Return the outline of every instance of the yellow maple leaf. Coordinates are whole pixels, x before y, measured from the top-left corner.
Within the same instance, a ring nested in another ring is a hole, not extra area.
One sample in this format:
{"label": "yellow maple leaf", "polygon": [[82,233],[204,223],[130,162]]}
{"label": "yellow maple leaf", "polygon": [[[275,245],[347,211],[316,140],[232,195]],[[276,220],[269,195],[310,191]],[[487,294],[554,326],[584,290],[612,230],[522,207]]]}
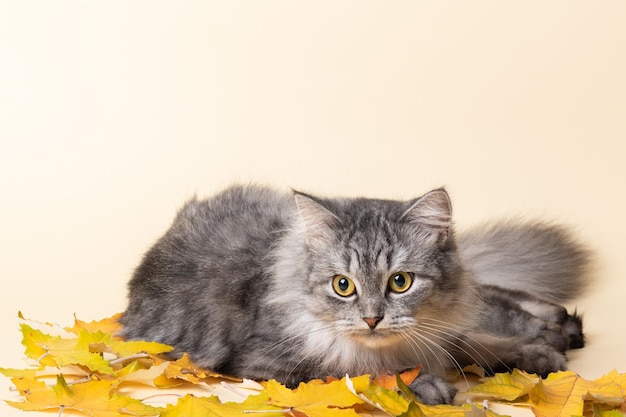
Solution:
{"label": "yellow maple leaf", "polygon": [[27,411],[43,411],[59,409],[72,409],[94,417],[119,417],[124,415],[147,416],[154,416],[159,414],[161,409],[144,404],[140,401],[132,398],[111,393],[113,382],[109,381],[97,380],[72,385],[68,385],[63,376],[58,374],[56,384],[50,387],[41,381],[23,378],[18,381],[14,381],[16,387],[24,397],[24,402],[6,401],[13,407]]}
{"label": "yellow maple leaf", "polygon": [[188,354],[184,353],[180,358],[174,361],[166,361],[156,356],[152,356],[153,363],[157,366],[167,362],[167,366],[162,374],[154,380],[154,384],[158,387],[163,387],[179,385],[184,381],[190,382],[195,384],[199,384],[208,378],[222,378],[237,381],[241,381],[241,379],[229,377],[201,368],[191,361]]}
{"label": "yellow maple leaf", "polygon": [[144,353],[150,355],[155,355],[172,351],[174,348],[169,345],[157,342],[149,341],[142,341],[136,340],[126,341],[111,339],[108,345],[114,353],[122,357],[134,355],[140,353]]}
{"label": "yellow maple leaf", "polygon": [[407,411],[411,400],[407,398],[402,394],[390,389],[372,383],[366,389],[359,392],[359,396],[375,407],[380,409],[394,416],[399,415]]}
{"label": "yellow maple leaf", "polygon": [[489,378],[485,382],[470,389],[468,392],[473,394],[482,395],[509,401],[513,401],[526,395],[533,389],[541,379],[536,375],[515,369],[510,373],[499,373]]}
{"label": "yellow maple leaf", "polygon": [[[370,405],[383,411],[391,415],[399,415],[407,411],[411,402],[416,400],[415,395],[405,383],[405,380],[414,381],[413,374],[417,375],[416,371],[411,371],[408,377],[402,378],[401,374],[395,376],[394,389],[389,389],[377,383],[381,381],[385,384],[391,384],[386,376],[382,380],[378,377],[371,380],[366,375],[354,378],[346,377],[346,384],[349,390]],[[420,368],[416,368],[418,372]]]}
{"label": "yellow maple leaf", "polygon": [[110,334],[114,337],[121,330],[122,326],[119,321],[123,314],[124,313],[118,313],[108,318],[87,322],[80,320],[74,315],[75,322],[73,327],[65,327],[65,330],[72,333],[79,334],[82,329],[86,330],[91,333],[99,331]]}
{"label": "yellow maple leaf", "polygon": [[[360,398],[351,391],[346,384],[346,377],[341,380],[331,382],[327,384],[323,384],[318,382],[308,383],[301,383],[295,390],[291,390],[274,380],[267,381],[264,391],[269,397],[269,403],[273,405],[281,407],[286,410],[290,410],[302,413],[309,417],[354,417],[358,415],[352,407],[357,404],[363,404],[364,400]],[[367,379],[369,382],[369,375]]]}
{"label": "yellow maple leaf", "polygon": [[12,378],[23,378],[34,379],[36,375],[37,369],[22,369],[4,368],[0,368],[0,372],[7,377]]}
{"label": "yellow maple leaf", "polygon": [[36,360],[43,366],[51,366],[64,367],[70,365],[75,365],[84,366],[93,371],[105,374],[114,374],[115,372],[108,362],[101,355],[89,351],[89,345],[94,342],[93,336],[82,330],[80,337],[67,339],[59,336],[51,336],[33,328],[26,324],[22,324],[21,327],[23,335],[23,344],[26,348],[25,353],[31,358]]}
{"label": "yellow maple leaf", "polygon": [[216,415],[211,411],[215,401],[209,399],[213,397],[198,397],[191,394],[188,394],[179,399],[177,403],[172,405],[168,405],[164,411],[160,415],[160,417],[178,417],[197,416],[212,417]]}
{"label": "yellow maple leaf", "polygon": [[570,371],[564,371],[551,374],[544,380],[542,380],[530,391],[529,396],[533,411],[539,417],[583,415],[584,400],[592,400],[614,405],[620,405],[623,401],[623,393],[621,387],[616,384],[601,385],[594,381],[587,380]]}
{"label": "yellow maple leaf", "polygon": [[620,386],[623,396],[624,400],[626,400],[626,373],[622,374],[618,373],[616,370],[612,370],[612,371],[605,375],[593,381],[600,386],[615,385]]}
{"label": "yellow maple leaf", "polygon": [[206,397],[198,397],[188,394],[178,400],[176,404],[168,406],[159,417],[188,417],[192,416],[213,417],[239,417],[247,415],[258,417],[276,417],[276,411],[282,412],[283,408],[269,404],[269,397],[265,392],[258,395],[249,397],[242,403],[229,402],[222,404],[216,396]]}
{"label": "yellow maple leaf", "polygon": [[162,343],[147,341],[125,341],[113,335],[109,332],[120,328],[118,322],[119,314],[110,318],[89,323],[83,322],[76,318],[74,327],[65,329],[77,335],[77,338],[63,338],[59,336],[51,336],[24,323],[20,325],[23,336],[22,344],[26,347],[25,352],[27,356],[38,361],[43,366],[57,366],[61,367],[73,364],[86,366],[95,371],[107,374],[115,373],[108,363],[102,359],[100,353],[106,352],[115,354],[120,357],[132,356],[141,353],[155,355],[172,351],[173,347]]}
{"label": "yellow maple leaf", "polygon": [[419,403],[412,402],[405,413],[398,415],[398,417],[498,417],[500,415],[488,409],[482,409],[471,403],[467,403],[459,406],[447,405],[426,405]]}
{"label": "yellow maple leaf", "polygon": [[[226,417],[248,415],[269,417],[284,414],[300,417],[355,417],[374,406],[391,415],[406,417],[440,416],[445,417],[493,417],[494,413],[471,404],[430,406],[418,403],[407,385],[416,374],[393,376],[371,380],[368,375],[327,382],[316,380],[301,384],[293,391],[274,381],[267,381],[259,394],[250,396],[243,403],[223,403],[216,397],[196,397],[188,395],[166,409],[151,407],[132,397],[119,394],[122,386],[125,393],[132,393],[136,382],[159,386],[168,386],[182,382],[197,384],[225,377],[196,366],[186,354],[176,361],[168,361],[157,355],[173,350],[171,346],[149,341],[125,341],[113,334],[119,330],[119,315],[106,319],[87,323],[76,318],[74,326],[65,329],[76,337],[51,336],[26,324],[21,325],[26,355],[38,361],[40,368],[21,370],[0,368],[0,373],[8,376],[23,397],[23,401],[7,402],[15,408],[37,411],[70,409],[94,417],[148,416],[185,417],[192,415]],[[579,415],[593,411],[594,416],[617,417],[620,409],[626,410],[626,375],[614,371],[593,381],[586,380],[571,372],[560,372],[543,379],[517,370],[507,374],[498,374],[471,390],[472,394],[509,401],[525,398],[538,417]],[[43,380],[50,381],[50,369],[45,366],[57,367],[66,376],[53,374],[57,380],[55,385],[49,387]],[[72,381],[67,373],[80,371]],[[57,330],[58,326],[39,322]],[[78,365],[72,368],[64,368],[68,365]]]}
{"label": "yellow maple leaf", "polygon": [[82,328],[79,332],[79,338],[83,338],[88,343],[88,349],[92,352],[104,352],[113,353],[122,358],[129,356],[134,356],[140,354],[151,355],[155,355],[172,351],[173,347],[169,345],[157,342],[134,340],[126,341],[99,330],[92,332]]}

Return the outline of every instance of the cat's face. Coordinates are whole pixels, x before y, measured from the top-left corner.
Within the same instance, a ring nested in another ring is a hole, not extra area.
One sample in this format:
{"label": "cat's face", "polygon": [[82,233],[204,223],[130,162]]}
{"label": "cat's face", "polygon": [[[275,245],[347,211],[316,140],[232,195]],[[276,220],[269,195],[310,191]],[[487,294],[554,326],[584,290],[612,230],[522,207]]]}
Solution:
{"label": "cat's face", "polygon": [[310,262],[309,284],[311,308],[319,319],[329,326],[338,337],[347,337],[365,346],[376,348],[394,344],[411,333],[423,318],[445,314],[445,305],[453,302],[456,277],[450,272],[459,268],[455,261],[456,256],[450,234],[450,211],[447,196],[444,191],[437,191],[410,203],[370,200],[316,201],[303,196],[298,199],[298,206],[306,223]]}

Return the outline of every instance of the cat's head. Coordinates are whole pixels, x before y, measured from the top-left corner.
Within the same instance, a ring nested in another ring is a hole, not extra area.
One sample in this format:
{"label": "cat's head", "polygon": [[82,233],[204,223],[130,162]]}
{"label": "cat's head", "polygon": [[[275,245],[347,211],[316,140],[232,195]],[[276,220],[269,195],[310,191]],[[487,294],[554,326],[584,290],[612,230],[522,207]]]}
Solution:
{"label": "cat's head", "polygon": [[452,228],[450,200],[445,190],[439,189],[413,200],[404,202],[399,201],[364,199],[321,199],[300,193],[295,194],[296,205],[305,230],[307,254],[308,292],[307,306],[316,316],[319,321],[329,326],[338,337],[345,337],[371,348],[388,346],[406,338],[421,321],[443,319],[446,314],[453,311],[463,289],[462,273],[456,250]]}

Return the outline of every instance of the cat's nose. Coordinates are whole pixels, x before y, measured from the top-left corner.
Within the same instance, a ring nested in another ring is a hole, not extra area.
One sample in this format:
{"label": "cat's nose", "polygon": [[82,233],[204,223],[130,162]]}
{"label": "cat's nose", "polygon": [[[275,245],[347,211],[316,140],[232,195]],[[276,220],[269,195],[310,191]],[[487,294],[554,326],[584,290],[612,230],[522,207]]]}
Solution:
{"label": "cat's nose", "polygon": [[366,322],[370,329],[374,329],[377,325],[383,318],[384,317],[374,317],[372,318],[364,318],[362,319]]}

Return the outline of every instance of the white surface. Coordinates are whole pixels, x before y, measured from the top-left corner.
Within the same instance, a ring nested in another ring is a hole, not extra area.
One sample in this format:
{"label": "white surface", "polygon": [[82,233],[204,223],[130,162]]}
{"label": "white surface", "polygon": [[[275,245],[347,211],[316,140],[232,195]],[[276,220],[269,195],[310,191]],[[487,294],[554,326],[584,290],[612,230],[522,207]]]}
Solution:
{"label": "white surface", "polygon": [[[140,2],[20,1],[0,0],[0,278],[3,290],[0,306],[0,367],[21,367],[23,355],[15,318],[18,310],[35,319],[70,324],[73,313],[86,320],[108,316],[125,308],[125,284],[143,252],[167,228],[177,208],[194,193],[205,196],[234,181],[260,182],[325,194],[409,198],[445,184],[451,193],[459,228],[506,215],[538,216],[577,225],[581,235],[598,251],[594,289],[576,304],[586,319],[589,347],[571,354],[571,367],[590,379],[614,369],[626,373],[623,295],[626,289],[624,166],[626,130],[626,4],[622,1],[474,2],[372,1]],[[6,398],[8,380],[0,377],[0,397]],[[2,416],[22,415],[0,403]]]}

